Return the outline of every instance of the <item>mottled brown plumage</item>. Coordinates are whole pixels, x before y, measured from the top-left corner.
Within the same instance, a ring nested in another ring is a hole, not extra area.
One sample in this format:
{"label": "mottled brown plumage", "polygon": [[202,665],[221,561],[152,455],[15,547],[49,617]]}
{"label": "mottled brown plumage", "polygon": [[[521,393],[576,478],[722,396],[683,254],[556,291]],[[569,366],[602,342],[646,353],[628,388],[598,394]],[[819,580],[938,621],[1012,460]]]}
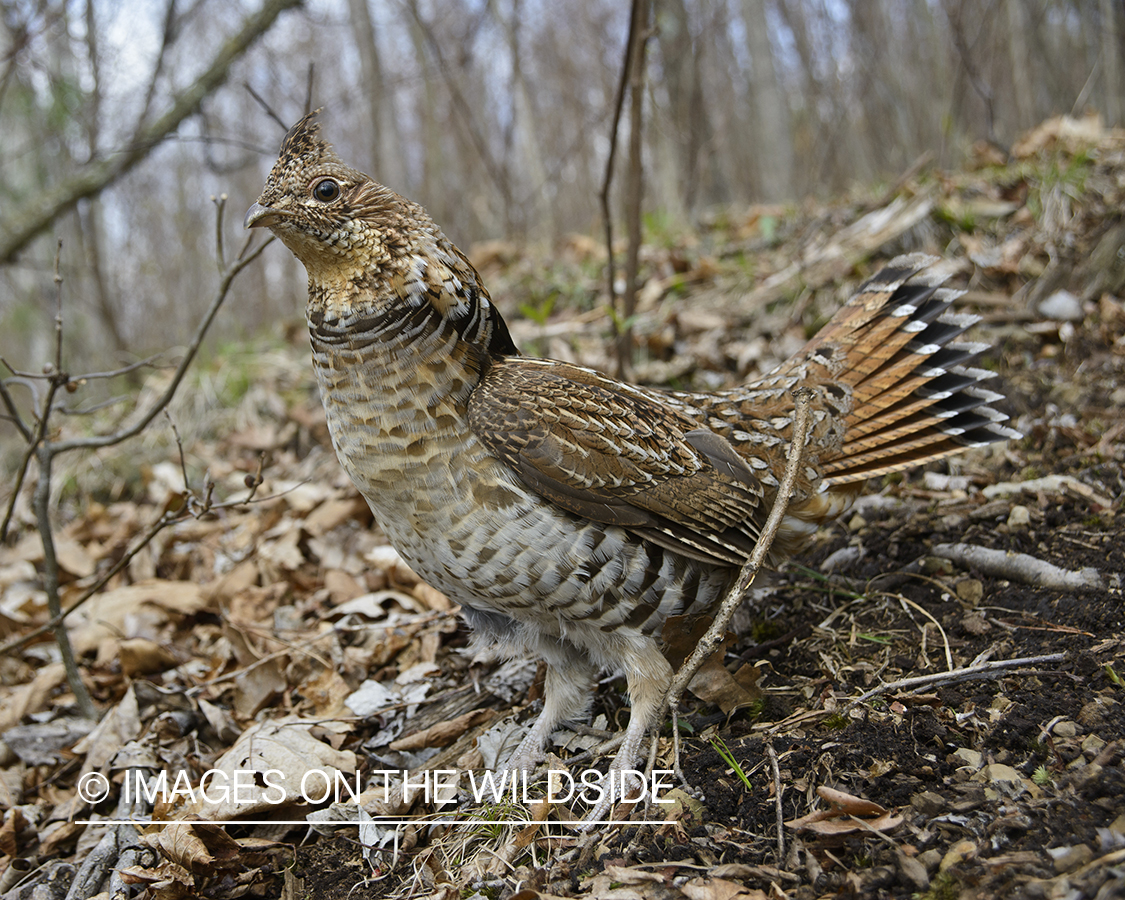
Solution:
{"label": "mottled brown plumage", "polygon": [[309,115],[294,126],[246,225],[270,227],[304,264],[309,275],[308,317],[315,365],[335,450],[392,543],[418,574],[460,604],[480,644],[548,660],[544,710],[508,765],[517,769],[534,765],[554,727],[585,709],[597,671],[614,668],[627,676],[633,709],[614,769],[630,767],[661,704],[672,672],[658,646],[663,623],[672,615],[706,613],[715,606],[748,556],[776,492],[792,427],[793,388],[811,390],[813,424],[795,494],[770,555],[775,563],[805,547],[817,527],[844,513],[869,478],[1015,435],[990,405],[999,396],[978,387],[990,374],[967,365],[985,345],[952,343],[975,319],[948,312],[954,296],[923,255],[900,256],[868,282],[801,351],[774,371],[742,388],[714,393],[667,392],[629,385],[570,363],[521,357],[472,265],[418,206],[341,163]]}

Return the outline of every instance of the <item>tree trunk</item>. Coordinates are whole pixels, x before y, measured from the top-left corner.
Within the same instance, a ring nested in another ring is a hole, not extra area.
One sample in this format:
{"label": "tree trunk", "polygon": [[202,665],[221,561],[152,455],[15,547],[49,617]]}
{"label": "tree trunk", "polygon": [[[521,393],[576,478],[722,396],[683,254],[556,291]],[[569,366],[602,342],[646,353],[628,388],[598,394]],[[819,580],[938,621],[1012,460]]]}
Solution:
{"label": "tree trunk", "polygon": [[1102,59],[1104,92],[1103,108],[1107,126],[1114,127],[1123,124],[1122,92],[1125,87],[1122,82],[1121,45],[1121,15],[1119,9],[1119,0],[1100,0],[1101,26],[1100,54]]}
{"label": "tree trunk", "polygon": [[1025,0],[1007,0],[1008,30],[1008,45],[1015,110],[1015,119],[1012,137],[1036,124],[1037,116],[1035,106],[1033,88],[1029,67],[1028,21],[1024,6]]}
{"label": "tree trunk", "polygon": [[374,23],[367,0],[348,0],[353,38],[359,55],[363,87],[360,93],[367,105],[367,149],[371,174],[378,180],[399,191],[405,190],[406,186],[401,164],[400,141],[392,97],[387,92]]}
{"label": "tree trunk", "polygon": [[760,181],[760,195],[763,200],[775,201],[792,198],[792,150],[789,127],[789,111],[778,78],[770,40],[764,0],[742,0],[742,10],[751,62],[751,92],[758,125],[756,132],[757,158]]}

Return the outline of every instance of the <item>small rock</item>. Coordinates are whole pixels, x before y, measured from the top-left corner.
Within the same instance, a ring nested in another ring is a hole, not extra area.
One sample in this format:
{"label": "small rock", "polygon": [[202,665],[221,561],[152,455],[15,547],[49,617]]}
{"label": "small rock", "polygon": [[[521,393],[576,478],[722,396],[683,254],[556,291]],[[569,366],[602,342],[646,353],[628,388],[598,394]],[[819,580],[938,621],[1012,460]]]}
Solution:
{"label": "small rock", "polygon": [[956,490],[967,491],[972,484],[972,479],[968,476],[943,474],[926,470],[923,474],[923,484],[925,489],[933,491],[952,491]]}
{"label": "small rock", "polygon": [[949,514],[942,517],[941,522],[942,530],[947,531],[957,531],[963,528],[967,520],[967,516],[960,514]]}
{"label": "small rock", "polygon": [[861,877],[864,888],[871,889],[885,888],[895,883],[896,879],[896,873],[890,866],[874,866],[866,871]]}
{"label": "small rock", "polygon": [[969,748],[960,748],[953,753],[954,758],[963,762],[974,769],[979,769],[982,763],[983,758],[981,752],[973,750]]}
{"label": "small rock", "polygon": [[1014,505],[1009,514],[1007,521],[1007,525],[1011,528],[1027,526],[1030,522],[1030,512],[1028,508],[1022,505]]}
{"label": "small rock", "polygon": [[962,626],[968,633],[979,636],[992,630],[992,626],[987,621],[978,611],[973,610],[965,615],[962,621]]}
{"label": "small rock", "polygon": [[847,526],[850,531],[858,531],[867,525],[867,521],[860,515],[857,514],[852,517]]}
{"label": "small rock", "polygon": [[928,556],[923,559],[923,570],[925,574],[932,575],[951,575],[954,571],[954,566],[951,560],[940,557]]}
{"label": "small rock", "polygon": [[1110,830],[1123,837],[1125,837],[1125,813],[1121,813],[1109,826]]}
{"label": "small rock", "polygon": [[1037,879],[1032,879],[1023,884],[1023,893],[1026,900],[1046,900],[1054,894],[1052,890],[1055,886],[1054,879],[1045,880]]}
{"label": "small rock", "polygon": [[1096,735],[1091,734],[1084,738],[1081,744],[1081,748],[1085,754],[1092,757],[1097,755],[1105,746],[1106,742]]}
{"label": "small rock", "polygon": [[865,552],[862,546],[849,546],[836,551],[828,556],[821,564],[821,571],[825,573],[844,572],[851,568],[864,557]]}
{"label": "small rock", "polygon": [[918,859],[907,856],[905,853],[899,852],[897,861],[900,877],[918,891],[923,891],[929,887],[930,880],[927,871],[927,867]]}
{"label": "small rock", "polygon": [[1084,705],[1076,717],[1076,721],[1088,729],[1104,725],[1109,715],[1112,707],[1116,705],[1115,701],[1098,698]]}
{"label": "small rock", "polygon": [[964,603],[970,606],[976,606],[983,598],[983,585],[981,581],[971,578],[963,578],[956,583],[955,588],[958,598]]}
{"label": "small rock", "polygon": [[1098,827],[1096,831],[1098,838],[1100,853],[1105,854],[1125,849],[1125,829],[1121,826],[1125,825],[1125,813],[1108,828]]}
{"label": "small rock", "polygon": [[923,865],[928,873],[932,873],[936,871],[942,860],[942,852],[936,848],[925,851],[918,856],[917,861]]}
{"label": "small rock", "polygon": [[[683,307],[676,312],[676,321],[682,334],[687,335],[718,329],[726,329],[729,324],[725,318],[715,313],[700,309],[693,309],[689,307]],[[1051,315],[1047,318],[1056,318]]]}
{"label": "small rock", "polygon": [[991,763],[973,776],[972,780],[983,785],[985,798],[989,800],[997,800],[1006,797],[1013,797],[1027,791],[1034,797],[1040,795],[1040,789],[1031,781],[1023,778],[1018,771],[1009,765],[997,763]]}
{"label": "small rock", "polygon": [[1125,387],[1120,387],[1111,392],[1110,397],[1110,402],[1112,406],[1119,407],[1125,406]]}
{"label": "small rock", "polygon": [[1061,738],[1072,738],[1076,736],[1078,732],[1078,727],[1073,721],[1063,720],[1055,724],[1052,729],[1054,735]]}
{"label": "small rock", "polygon": [[952,867],[974,858],[977,854],[977,848],[974,842],[967,840],[963,840],[953,845],[946,853],[942,859],[938,870],[945,872]]}
{"label": "small rock", "polygon": [[1039,314],[1045,318],[1060,321],[1081,321],[1084,317],[1084,311],[1078,296],[1064,289],[1054,292],[1040,303],[1038,308]]}
{"label": "small rock", "polygon": [[1078,844],[1072,846],[1047,849],[1047,853],[1052,857],[1055,871],[1060,874],[1073,871],[1090,862],[1094,856],[1092,849],[1084,844]]}
{"label": "small rock", "polygon": [[912,807],[924,816],[932,818],[942,813],[947,808],[947,802],[944,797],[932,791],[922,791],[912,797],[910,802]]}

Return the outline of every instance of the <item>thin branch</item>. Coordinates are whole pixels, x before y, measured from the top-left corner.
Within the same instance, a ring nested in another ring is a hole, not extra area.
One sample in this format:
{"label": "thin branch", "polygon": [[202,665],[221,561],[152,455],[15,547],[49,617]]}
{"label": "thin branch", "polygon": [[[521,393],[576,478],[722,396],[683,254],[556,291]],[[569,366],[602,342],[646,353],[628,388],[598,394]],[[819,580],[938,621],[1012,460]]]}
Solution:
{"label": "thin branch", "polygon": [[600,198],[606,239],[608,292],[610,308],[616,310],[617,306],[616,281],[613,242],[613,229],[609,198],[615,166],[620,119],[629,82],[629,76],[636,34],[639,26],[641,0],[633,0],[631,10],[629,31],[626,41],[625,55],[618,84],[610,133],[610,144]]}
{"label": "thin branch", "polygon": [[994,96],[992,89],[981,77],[971,57],[971,51],[965,38],[961,20],[950,11],[949,5],[945,4],[944,9],[950,25],[952,39],[972,88],[984,103],[986,118],[986,140],[992,145],[1008,155],[1009,149],[999,141],[995,131]]}
{"label": "thin branch", "polygon": [[216,255],[219,272],[222,273],[226,267],[224,249],[223,214],[228,196],[225,192],[216,197],[212,196],[212,202],[216,205],[217,209],[215,220],[216,222],[215,229]]}
{"label": "thin branch", "polygon": [[643,118],[646,68],[646,49],[649,36],[650,0],[639,0],[640,11],[630,74],[630,118],[628,174],[626,187],[625,212],[628,237],[621,308],[615,319],[617,334],[617,377],[627,378],[631,369],[633,342],[633,317],[635,313],[640,251],[642,239],[643,149]]}
{"label": "thin branch", "polygon": [[[50,500],[53,453],[51,443],[44,439],[55,394],[67,383],[68,377],[62,368],[62,341],[63,329],[62,306],[62,278],[60,270],[61,240],[57,245],[54,279],[56,286],[55,347],[55,365],[40,415],[40,426],[34,448],[39,464],[39,471],[33,496],[33,506],[43,551],[43,567],[42,584],[47,597],[48,611],[53,619],[61,614],[61,601],[59,595],[59,567],[51,524],[49,504]],[[81,714],[88,719],[96,719],[97,712],[87,688],[82,680],[72,646],[61,617],[54,631],[69,685]]]}
{"label": "thin branch", "polygon": [[200,323],[165,392],[153,403],[151,407],[138,421],[128,428],[106,435],[78,438],[51,443],[52,450],[55,454],[77,449],[96,449],[117,444],[137,435],[147,427],[173,397],[204,339],[210,325],[226,297],[234,278],[248,265],[257,258],[273,239],[268,240],[246,255],[246,250],[253,237],[247,239],[239,256],[224,274],[211,304]]}
{"label": "thin branch", "polygon": [[[55,350],[54,373],[62,373],[62,351],[63,329],[62,306],[62,285],[63,281],[60,269],[60,263],[62,244],[62,240],[57,238],[53,280],[56,287],[56,312],[54,324],[55,332]],[[49,408],[43,410],[44,417],[46,417]]]}
{"label": "thin branch", "polygon": [[769,515],[750,555],[721,604],[712,624],[674,677],[668,690],[665,702],[673,717],[673,736],[677,774],[683,780],[679,765],[679,736],[678,707],[685,688],[725,634],[728,623],[764,563],[788,506],[803,455],[811,423],[811,392],[806,388],[799,388],[793,392],[795,402],[790,445],[788,449],[786,468]]}
{"label": "thin branch", "polygon": [[453,102],[454,108],[464,124],[469,137],[490,179],[503,196],[506,214],[510,214],[512,199],[509,183],[503,172],[492,157],[487,142],[481,133],[471,105],[466,99],[457,80],[446,61],[441,44],[430,25],[423,17],[418,7],[417,0],[409,0],[407,6],[426,39],[435,58]]}
{"label": "thin branch", "polygon": [[281,128],[283,132],[287,132],[289,127],[285,122],[273,109],[270,105],[253,87],[249,82],[244,82],[243,86],[264,111],[268,117],[275,121]]}
{"label": "thin branch", "polygon": [[124,375],[149,365],[159,358],[161,354],[157,353],[146,358],[129,364],[116,369],[102,372],[84,373],[80,375],[74,376],[72,380],[80,382],[102,379],[110,379]]}
{"label": "thin branch", "polygon": [[997,661],[928,675],[907,678],[881,685],[865,693],[858,698],[850,702],[842,712],[844,713],[873,698],[889,691],[899,691],[912,690],[919,687],[933,687],[970,680],[997,678],[1017,668],[1045,663],[1057,663],[1065,659],[1066,653],[1055,653],[1041,656]]}
{"label": "thin branch", "polygon": [[780,775],[779,763],[777,755],[771,741],[767,739],[764,744],[770,764],[775,794],[775,812],[777,835],[777,858],[779,867],[783,864],[785,859],[785,840],[784,817],[782,798],[784,787]]}
{"label": "thin branch", "polygon": [[137,119],[136,134],[140,134],[144,122],[148,116],[160,77],[163,71],[169,49],[176,39],[176,0],[167,0],[167,4],[164,17],[161,42],[150,78],[148,79],[146,93]]}
{"label": "thin branch", "polygon": [[313,107],[312,101],[315,77],[315,63],[310,60],[307,70],[306,77],[306,86],[304,108],[304,115],[310,113]]}
{"label": "thin branch", "polygon": [[976,568],[986,574],[1018,581],[1053,590],[1104,589],[1104,583],[1099,572],[1093,567],[1085,567],[1079,570],[1066,570],[1027,554],[992,549],[963,543],[953,544],[944,543],[933,546],[931,553],[936,556],[948,559],[959,564]]}
{"label": "thin branch", "polygon": [[0,544],[7,542],[8,533],[15,509],[29,466],[42,435],[42,429],[37,428],[35,436],[28,433],[26,449],[17,472],[16,481],[12,490],[2,523],[0,523]]}
{"label": "thin branch", "polygon": [[31,433],[27,425],[20,414],[8,389],[6,380],[0,378],[0,397],[9,413],[10,419],[26,442],[31,440]]}

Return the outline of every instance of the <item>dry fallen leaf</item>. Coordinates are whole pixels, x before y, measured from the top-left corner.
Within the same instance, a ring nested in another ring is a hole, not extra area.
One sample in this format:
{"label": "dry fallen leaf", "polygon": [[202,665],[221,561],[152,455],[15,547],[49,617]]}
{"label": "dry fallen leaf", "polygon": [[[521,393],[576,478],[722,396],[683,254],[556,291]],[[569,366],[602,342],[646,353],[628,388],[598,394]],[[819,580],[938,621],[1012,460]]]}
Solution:
{"label": "dry fallen leaf", "polygon": [[389,745],[392,750],[414,750],[429,747],[444,747],[450,745],[469,729],[477,725],[491,721],[497,714],[495,710],[481,708],[472,710],[446,722],[442,722],[394,741]]}
{"label": "dry fallen leaf", "polygon": [[167,859],[196,874],[213,874],[214,870],[231,866],[237,862],[239,844],[220,827],[202,822],[186,822],[169,825],[157,832],[143,836],[142,841],[155,848]]}
{"label": "dry fallen leaf", "polygon": [[252,726],[211,766],[214,788],[206,795],[201,791],[183,808],[183,812],[214,821],[223,821],[260,814],[272,814],[309,800],[333,799],[337,786],[342,781],[353,787],[356,764],[355,753],[334,749],[313,735],[314,728],[342,733],[351,730],[351,723],[324,719],[304,719],[289,717]]}
{"label": "dry fallen leaf", "polygon": [[[192,581],[173,581],[161,579],[149,579],[136,584],[105,591],[93,597],[67,620],[75,651],[80,655],[95,650],[105,639],[138,636],[136,622],[145,621],[149,630],[160,627],[169,619],[169,614],[180,616],[191,616],[206,608],[209,602],[200,586]],[[143,618],[140,613],[147,613],[149,618]]]}
{"label": "dry fallen leaf", "polygon": [[800,818],[786,822],[786,826],[795,830],[824,835],[838,835],[871,829],[882,832],[891,830],[902,823],[903,817],[892,815],[879,804],[824,786],[816,788],[818,795],[830,804],[830,808],[816,811]]}
{"label": "dry fallen leaf", "polygon": [[697,877],[690,880],[681,886],[681,890],[688,900],[767,900],[767,894],[759,889],[747,887],[738,883],[718,878],[707,878]]}

